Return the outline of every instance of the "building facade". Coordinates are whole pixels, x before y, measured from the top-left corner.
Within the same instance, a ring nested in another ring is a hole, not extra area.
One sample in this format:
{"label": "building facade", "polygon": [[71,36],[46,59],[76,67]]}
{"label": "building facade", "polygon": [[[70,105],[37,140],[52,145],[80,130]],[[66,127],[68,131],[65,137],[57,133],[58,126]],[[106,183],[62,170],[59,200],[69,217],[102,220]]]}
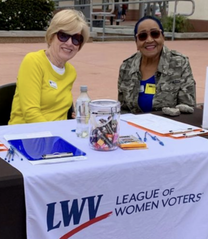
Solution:
{"label": "building facade", "polygon": [[[190,22],[193,27],[191,31],[198,32],[208,32],[208,0],[194,0],[195,4],[195,7],[194,12],[191,16],[187,16]],[[58,4],[59,4],[59,7],[69,6],[78,5],[88,4],[88,6],[84,7],[83,6],[79,9],[82,10],[88,19],[90,14],[90,9],[89,5],[91,1],[93,1],[93,4],[112,3],[113,0],[69,0],[62,1],[60,0]],[[136,0],[134,5],[133,0],[129,0],[131,3],[129,3],[126,18],[127,21],[137,21],[139,17],[140,10],[141,4],[139,4],[139,0]],[[176,0],[177,4],[177,9],[176,13],[180,14],[181,15],[189,15],[192,11],[193,4],[190,1]],[[175,2],[170,1],[168,5],[168,15],[173,15],[174,13],[175,6]],[[98,11],[100,12],[104,10],[104,6],[99,5],[95,5],[94,7],[93,5],[93,11]],[[112,7],[110,4],[109,6],[105,7],[106,12],[107,11],[111,11]],[[116,6],[116,2],[122,2],[122,0],[114,0]],[[129,1],[127,0],[123,0],[124,2]],[[116,14],[116,11],[113,12]]]}
{"label": "building facade", "polygon": [[[208,32],[208,1],[206,0],[195,0],[195,9],[193,15],[189,16],[188,17],[189,20],[193,27],[193,31],[198,32]],[[187,14],[191,13],[192,9],[192,3],[190,2],[179,1],[177,4],[177,12],[183,15],[183,14]],[[175,3],[171,2],[169,4],[169,15],[173,14],[174,13]]]}

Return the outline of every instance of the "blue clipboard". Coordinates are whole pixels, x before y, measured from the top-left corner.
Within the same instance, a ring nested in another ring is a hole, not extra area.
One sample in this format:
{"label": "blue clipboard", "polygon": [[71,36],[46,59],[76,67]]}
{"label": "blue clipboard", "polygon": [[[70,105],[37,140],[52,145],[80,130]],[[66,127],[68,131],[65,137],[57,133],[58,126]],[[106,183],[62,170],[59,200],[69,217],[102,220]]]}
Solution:
{"label": "blue clipboard", "polygon": [[15,149],[29,160],[33,161],[38,160],[53,159],[55,158],[72,157],[86,156],[86,153],[82,151],[62,138],[58,136],[51,136],[49,137],[32,138],[20,139],[10,140],[8,141]]}

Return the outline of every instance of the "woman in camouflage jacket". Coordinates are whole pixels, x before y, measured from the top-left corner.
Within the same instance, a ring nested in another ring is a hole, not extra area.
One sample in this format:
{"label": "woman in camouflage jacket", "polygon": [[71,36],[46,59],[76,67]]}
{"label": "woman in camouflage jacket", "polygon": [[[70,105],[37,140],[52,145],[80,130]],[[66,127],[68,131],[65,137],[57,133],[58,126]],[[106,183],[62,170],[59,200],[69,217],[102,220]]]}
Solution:
{"label": "woman in camouflage jacket", "polygon": [[130,113],[149,112],[153,110],[160,110],[164,107],[174,108],[178,105],[185,105],[188,107],[194,107],[196,102],[195,87],[195,81],[193,77],[191,68],[187,57],[173,50],[169,50],[164,44],[164,31],[162,26],[158,19],[148,16],[147,16],[140,19],[135,26],[134,33],[138,52],[127,59],[123,61],[122,65],[120,67],[118,85],[118,99],[121,104],[121,113]]}

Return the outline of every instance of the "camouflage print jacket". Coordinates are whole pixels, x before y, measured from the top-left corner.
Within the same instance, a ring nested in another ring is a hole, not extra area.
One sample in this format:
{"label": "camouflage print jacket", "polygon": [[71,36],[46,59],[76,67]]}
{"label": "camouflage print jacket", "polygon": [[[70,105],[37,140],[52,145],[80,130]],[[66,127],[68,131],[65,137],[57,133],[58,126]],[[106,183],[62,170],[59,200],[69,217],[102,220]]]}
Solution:
{"label": "camouflage print jacket", "polygon": [[[187,57],[173,50],[169,50],[168,48],[164,46],[161,55],[157,71],[155,74],[156,88],[156,92],[153,99],[153,110],[160,110],[164,107],[174,107],[179,104],[185,104],[194,107],[196,102],[195,87],[195,81],[193,77],[191,68]],[[118,83],[118,99],[121,104],[121,113],[132,113],[136,114],[142,112],[138,105],[138,99],[140,84],[142,77],[141,73],[139,69],[141,58],[141,54],[142,53],[138,52],[132,56],[124,61],[120,67]]]}

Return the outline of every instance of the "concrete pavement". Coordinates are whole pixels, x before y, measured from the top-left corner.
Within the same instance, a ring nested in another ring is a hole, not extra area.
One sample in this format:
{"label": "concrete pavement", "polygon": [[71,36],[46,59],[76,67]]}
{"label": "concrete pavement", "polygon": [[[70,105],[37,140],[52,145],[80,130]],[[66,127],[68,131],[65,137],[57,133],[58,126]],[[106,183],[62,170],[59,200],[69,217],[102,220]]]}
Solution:
{"label": "concrete pavement", "polygon": [[[80,85],[87,85],[89,89],[89,94],[92,99],[99,99],[104,98],[113,99],[117,99],[117,83],[119,67],[123,60],[135,53],[136,49],[134,41],[130,41],[118,42],[113,41],[111,42],[95,42],[87,43],[79,53],[70,61],[75,67],[77,71],[77,78],[74,84],[73,91],[74,101],[78,98]],[[208,55],[207,51],[208,47],[208,40],[179,40],[177,41],[166,41],[165,43],[170,49],[174,49],[188,56],[189,57],[196,83],[197,95],[197,103],[204,101],[204,93],[206,72],[206,68],[208,65]],[[46,49],[46,43],[9,43],[7,44],[0,44],[0,85],[16,81],[19,66],[25,54],[32,51],[36,51],[40,49]]]}

